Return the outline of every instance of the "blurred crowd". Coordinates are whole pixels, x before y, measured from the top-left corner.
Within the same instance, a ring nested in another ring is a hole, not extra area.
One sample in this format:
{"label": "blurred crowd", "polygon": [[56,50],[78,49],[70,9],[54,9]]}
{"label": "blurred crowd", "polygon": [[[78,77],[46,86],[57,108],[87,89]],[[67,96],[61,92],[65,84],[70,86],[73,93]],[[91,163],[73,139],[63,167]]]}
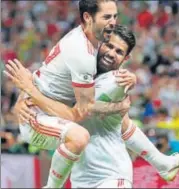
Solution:
{"label": "blurred crowd", "polygon": [[[179,2],[171,0],[159,1],[126,1],[118,1],[119,17],[118,22],[131,28],[135,33],[137,40],[137,45],[133,51],[131,60],[126,63],[126,67],[136,73],[138,80],[136,87],[131,92],[132,108],[131,106],[130,115],[140,128],[142,128],[149,138],[157,147],[162,152],[168,154],[179,150],[179,12]],[[1,37],[2,41],[1,46],[1,58],[0,67],[3,72],[7,60],[16,58],[20,59],[23,64],[32,71],[36,70],[39,67],[53,45],[57,43],[61,37],[80,23],[78,11],[78,1],[11,1],[2,1],[1,6],[1,18],[2,28]],[[19,134],[17,119],[12,110],[18,96],[19,92],[8,79],[2,75],[1,79],[2,83],[1,94],[1,127],[0,131],[2,146],[2,152],[17,153],[25,153],[38,154],[40,150],[35,147],[23,142]]]}

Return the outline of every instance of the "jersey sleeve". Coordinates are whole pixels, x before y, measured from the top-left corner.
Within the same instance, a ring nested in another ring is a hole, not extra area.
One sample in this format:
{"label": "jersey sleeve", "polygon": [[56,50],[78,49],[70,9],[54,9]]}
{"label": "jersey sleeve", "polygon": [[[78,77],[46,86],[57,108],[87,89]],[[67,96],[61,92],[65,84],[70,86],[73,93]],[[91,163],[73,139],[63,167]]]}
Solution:
{"label": "jersey sleeve", "polygon": [[73,53],[69,55],[68,58],[65,58],[66,62],[65,62],[70,72],[72,80],[72,85],[75,87],[89,88],[93,86],[94,84],[94,76],[96,73],[96,57],[95,57],[92,55],[78,51],[73,51]]}

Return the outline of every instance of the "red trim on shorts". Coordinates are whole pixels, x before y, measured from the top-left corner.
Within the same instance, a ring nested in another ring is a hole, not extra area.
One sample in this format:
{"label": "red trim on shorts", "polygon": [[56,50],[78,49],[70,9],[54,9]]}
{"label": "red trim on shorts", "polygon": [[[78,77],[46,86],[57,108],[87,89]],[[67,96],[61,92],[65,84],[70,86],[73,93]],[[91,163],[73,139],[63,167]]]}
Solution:
{"label": "red trim on shorts", "polygon": [[76,161],[80,159],[78,158],[73,158],[69,156],[59,147],[57,150],[59,153],[59,154],[63,156],[67,159],[71,160],[72,161]]}
{"label": "red trim on shorts", "polygon": [[48,126],[40,124],[37,120],[38,119],[35,119],[35,123],[39,125],[38,126],[48,130],[51,131],[53,131],[59,133],[60,129],[61,128],[56,128],[52,126]]}
{"label": "red trim on shorts", "polygon": [[72,82],[72,84],[74,87],[85,88],[89,88],[94,86],[94,82],[92,83],[87,84],[83,84]]}
{"label": "red trim on shorts", "polygon": [[49,136],[50,136],[54,137],[59,138],[59,135],[53,133],[49,131],[45,131],[38,127],[34,126],[35,125],[31,123],[31,126],[37,133],[42,134]]}
{"label": "red trim on shorts", "polygon": [[48,136],[53,136],[57,138],[59,138],[61,134],[59,129],[57,127],[57,129],[53,127],[49,127],[39,124],[36,120],[34,121],[30,121],[31,126],[36,132],[47,135]]}

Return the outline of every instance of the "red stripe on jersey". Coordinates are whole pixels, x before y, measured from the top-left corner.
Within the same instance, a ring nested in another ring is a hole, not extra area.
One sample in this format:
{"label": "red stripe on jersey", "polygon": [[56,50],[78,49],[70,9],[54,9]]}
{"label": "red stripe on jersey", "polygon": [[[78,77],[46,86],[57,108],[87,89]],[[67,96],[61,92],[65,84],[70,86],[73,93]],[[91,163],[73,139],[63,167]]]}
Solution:
{"label": "red stripe on jersey", "polygon": [[48,56],[46,58],[44,62],[46,63],[44,64],[49,64],[61,51],[60,50],[60,46],[58,42],[57,44],[52,50]]}
{"label": "red stripe on jersey", "polygon": [[92,83],[87,84],[83,84],[72,82],[72,84],[74,87],[85,88],[89,88],[94,86],[94,82]]}
{"label": "red stripe on jersey", "polygon": [[91,54],[90,49],[89,42],[87,40],[87,43],[88,53]]}
{"label": "red stripe on jersey", "polygon": [[93,46],[87,38],[87,42],[88,52],[89,54],[94,55],[94,53],[95,51]]}
{"label": "red stripe on jersey", "polygon": [[95,54],[95,49],[91,42],[89,41],[84,31],[83,25],[82,27],[81,25],[84,37],[86,40],[86,44],[88,49],[88,53],[94,56],[95,55],[94,52]]}

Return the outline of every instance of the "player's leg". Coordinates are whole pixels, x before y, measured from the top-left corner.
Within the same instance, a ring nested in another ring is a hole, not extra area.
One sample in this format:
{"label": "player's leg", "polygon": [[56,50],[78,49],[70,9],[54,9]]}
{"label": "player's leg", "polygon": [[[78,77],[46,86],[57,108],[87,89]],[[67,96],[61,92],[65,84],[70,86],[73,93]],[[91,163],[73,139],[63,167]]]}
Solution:
{"label": "player's leg", "polygon": [[73,165],[79,158],[81,153],[84,149],[88,143],[90,137],[88,132],[87,131],[87,130],[80,126],[75,123],[69,122],[67,120],[67,122],[65,126],[67,127],[62,131],[61,136],[62,141],[58,148],[56,149],[52,158],[52,161],[48,179],[47,184],[48,188],[62,188],[69,175],[71,171]]}
{"label": "player's leg", "polygon": [[135,152],[141,156],[158,170],[161,176],[166,180],[173,180],[175,177],[179,169],[179,155],[172,156],[168,156],[160,152],[140,129],[139,127],[135,126],[135,124],[133,124],[132,120],[129,119],[127,114],[123,120],[122,125],[122,137],[126,144],[128,148]]}
{"label": "player's leg", "polygon": [[109,180],[105,181],[100,185],[96,188],[132,188],[132,184],[128,181],[124,179],[120,179],[116,180]]}
{"label": "player's leg", "polygon": [[[31,135],[29,141],[33,144],[46,149],[56,149],[53,155],[46,188],[61,188],[64,184],[70,173],[73,165],[75,161],[77,161],[81,153],[84,149],[88,143],[90,137],[88,131],[82,127],[75,123],[55,117],[53,117],[46,115],[37,115],[36,121],[31,122],[31,126],[35,132]],[[47,136],[42,139],[42,135]],[[56,140],[53,139],[56,138]]]}

